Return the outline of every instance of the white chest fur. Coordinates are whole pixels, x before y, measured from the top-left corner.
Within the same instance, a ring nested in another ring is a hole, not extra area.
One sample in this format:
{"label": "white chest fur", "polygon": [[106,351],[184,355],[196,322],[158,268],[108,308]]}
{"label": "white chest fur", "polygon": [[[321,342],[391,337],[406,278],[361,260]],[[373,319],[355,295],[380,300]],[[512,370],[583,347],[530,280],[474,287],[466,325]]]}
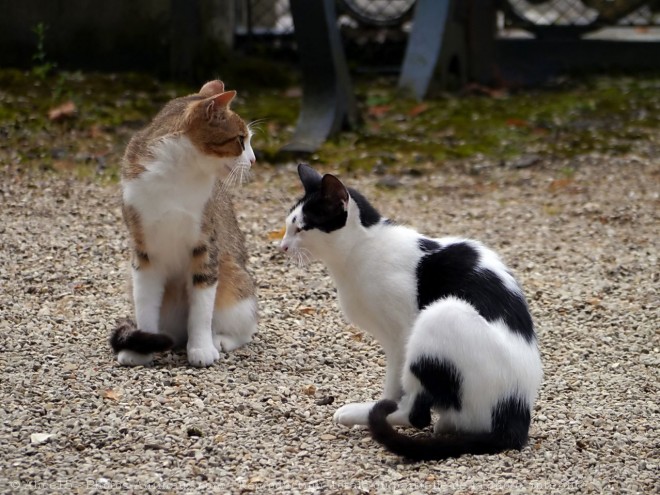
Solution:
{"label": "white chest fur", "polygon": [[341,269],[329,268],[337,286],[340,305],[348,320],[371,333],[384,345],[388,341],[405,339],[418,312],[417,308],[415,272],[416,254],[415,244],[406,231],[400,231],[390,228],[386,228],[376,236],[360,244],[359,251],[348,257],[348,263]]}
{"label": "white chest fur", "polygon": [[205,206],[211,196],[216,178],[205,170],[184,161],[175,161],[173,157],[163,160],[162,155],[147,165],[147,169],[142,175],[123,184],[123,201],[138,211],[144,235],[145,246],[152,262],[165,268],[169,271],[179,271],[185,269],[190,258],[190,253],[198,241]]}

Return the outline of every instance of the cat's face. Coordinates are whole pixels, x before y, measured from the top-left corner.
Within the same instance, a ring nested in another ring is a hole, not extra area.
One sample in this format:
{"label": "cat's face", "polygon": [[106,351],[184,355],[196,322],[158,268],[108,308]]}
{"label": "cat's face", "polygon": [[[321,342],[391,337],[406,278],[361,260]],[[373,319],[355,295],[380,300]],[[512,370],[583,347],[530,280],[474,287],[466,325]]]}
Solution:
{"label": "cat's face", "polygon": [[329,174],[322,176],[310,167],[301,163],[298,167],[298,172],[305,191],[305,196],[293,207],[286,220],[286,232],[280,246],[282,250],[295,257],[301,262],[306,261],[311,257],[319,258],[334,236],[346,226],[348,219],[348,213],[349,193],[345,186],[335,177]]}
{"label": "cat's face", "polygon": [[255,162],[255,155],[251,145],[251,139],[252,133],[240,116],[231,110],[230,105],[236,95],[236,91],[224,91],[224,84],[220,81],[210,81],[205,84],[197,95],[191,95],[188,99],[184,114],[183,125],[183,131],[199,151],[208,157],[216,159],[219,168],[217,172],[223,177],[232,173],[238,168],[249,170],[250,166]]}

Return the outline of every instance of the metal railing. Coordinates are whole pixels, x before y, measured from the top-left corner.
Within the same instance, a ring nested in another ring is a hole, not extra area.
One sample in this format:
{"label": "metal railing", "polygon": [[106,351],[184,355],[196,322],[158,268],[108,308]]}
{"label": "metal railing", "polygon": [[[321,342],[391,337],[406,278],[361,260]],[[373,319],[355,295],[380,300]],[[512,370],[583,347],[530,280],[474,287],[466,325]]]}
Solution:
{"label": "metal railing", "polygon": [[[635,28],[660,27],[660,0],[503,0],[498,3],[503,15],[502,29],[522,29],[536,36],[555,35],[575,36],[607,27],[630,27]],[[351,32],[360,29],[373,32],[375,28],[387,28],[407,32],[407,23],[412,16],[415,0],[337,0],[340,26],[350,28]],[[236,0],[236,36],[247,36],[287,36],[292,34],[294,29],[289,6],[289,0]]]}

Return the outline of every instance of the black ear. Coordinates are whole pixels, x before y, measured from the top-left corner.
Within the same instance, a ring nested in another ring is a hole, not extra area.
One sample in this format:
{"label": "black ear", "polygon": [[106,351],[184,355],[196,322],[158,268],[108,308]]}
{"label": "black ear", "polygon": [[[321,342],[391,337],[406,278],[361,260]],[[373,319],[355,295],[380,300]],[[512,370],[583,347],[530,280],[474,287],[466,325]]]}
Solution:
{"label": "black ear", "polygon": [[341,202],[345,210],[348,203],[349,195],[348,191],[341,181],[330,173],[323,176],[321,184],[321,191],[324,198],[334,202]]}
{"label": "black ear", "polygon": [[321,186],[322,176],[315,170],[308,165],[304,163],[300,163],[298,166],[298,173],[306,193],[310,193],[315,192],[319,190]]}

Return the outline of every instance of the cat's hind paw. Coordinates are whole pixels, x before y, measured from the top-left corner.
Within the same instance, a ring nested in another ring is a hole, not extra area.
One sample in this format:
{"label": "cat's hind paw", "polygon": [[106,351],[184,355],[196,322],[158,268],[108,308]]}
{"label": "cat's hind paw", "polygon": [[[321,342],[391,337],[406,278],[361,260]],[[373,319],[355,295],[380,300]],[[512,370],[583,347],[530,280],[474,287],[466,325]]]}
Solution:
{"label": "cat's hind paw", "polygon": [[334,414],[333,419],[335,423],[350,427],[357,425],[367,425],[369,413],[376,402],[372,402],[354,403],[347,404],[338,409]]}
{"label": "cat's hind paw", "polygon": [[134,351],[125,349],[118,352],[117,357],[119,364],[126,366],[146,366],[151,364],[153,360],[153,353],[144,354],[138,353]]}
{"label": "cat's hind paw", "polygon": [[238,336],[219,334],[213,336],[214,347],[219,350],[223,350],[226,352],[230,352],[250,342],[253,338],[249,335],[242,336]]}
{"label": "cat's hind paw", "polygon": [[206,367],[211,366],[214,362],[218,360],[220,356],[219,352],[213,344],[205,347],[187,347],[187,358],[190,365],[197,367]]}

